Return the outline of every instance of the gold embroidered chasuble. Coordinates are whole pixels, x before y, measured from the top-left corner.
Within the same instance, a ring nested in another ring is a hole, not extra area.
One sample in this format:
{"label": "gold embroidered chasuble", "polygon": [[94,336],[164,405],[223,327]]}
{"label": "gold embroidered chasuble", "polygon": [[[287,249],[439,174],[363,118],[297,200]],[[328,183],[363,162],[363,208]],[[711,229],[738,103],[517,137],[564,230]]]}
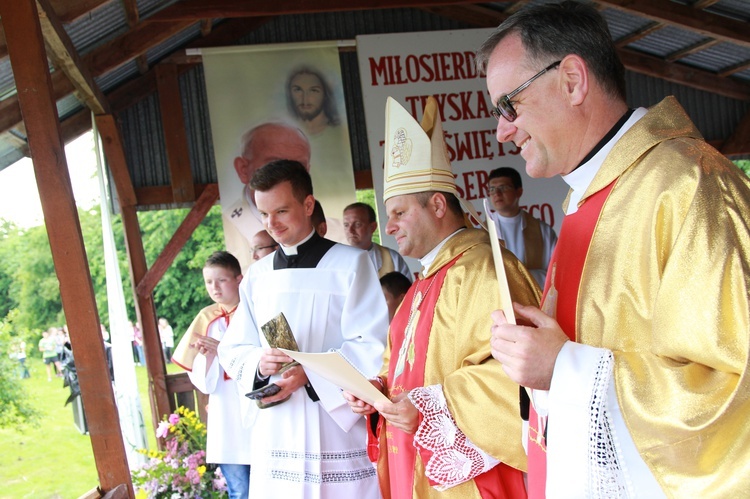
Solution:
{"label": "gold embroidered chasuble", "polygon": [[669,497],[737,497],[750,491],[750,386],[748,363],[750,319],[748,295],[750,275],[750,181],[739,169],[706,143],[674,98],[668,98],[647,112],[616,144],[591,183],[583,199],[617,180],[602,210],[584,266],[579,293],[576,323],[579,342],[613,350],[617,397],[630,432],[639,452]]}
{"label": "gold embroidered chasuble", "polygon": [[[483,451],[513,468],[526,471],[526,457],[521,444],[521,420],[519,416],[519,387],[506,376],[500,363],[492,359],[490,351],[490,313],[501,306],[488,235],[484,230],[466,229],[450,238],[440,251],[424,279],[428,279],[461,254],[447,273],[435,305],[431,329],[420,328],[421,319],[417,319],[416,336],[428,335],[427,351],[424,372],[424,386],[441,385],[450,412],[460,430]],[[537,304],[541,295],[534,279],[510,251],[503,249],[504,264],[513,300],[525,304]],[[415,459],[413,498],[479,498],[479,492],[472,480],[440,492],[431,487],[425,475],[425,465],[417,452]],[[378,467],[382,490],[405,485],[388,482],[385,433],[392,430],[386,425],[380,433],[380,458]],[[399,345],[392,345],[390,333],[380,376],[387,379],[391,355],[398,357]],[[401,307],[411,307],[405,300]]]}

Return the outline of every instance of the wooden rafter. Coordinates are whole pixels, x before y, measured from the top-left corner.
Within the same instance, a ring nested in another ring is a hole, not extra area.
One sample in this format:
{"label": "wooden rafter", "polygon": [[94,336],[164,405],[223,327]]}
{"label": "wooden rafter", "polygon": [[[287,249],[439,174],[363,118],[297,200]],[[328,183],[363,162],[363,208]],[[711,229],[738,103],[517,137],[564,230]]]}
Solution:
{"label": "wooden rafter", "polygon": [[208,18],[226,18],[272,16],[282,15],[379,9],[441,6],[480,3],[475,0],[411,0],[407,1],[399,0],[360,0],[356,2],[349,0],[321,0],[314,2],[307,0],[287,0],[283,2],[249,2],[245,0],[213,0],[209,2],[202,0],[183,0],[158,12],[149,18],[149,22],[184,20],[191,20],[195,21]]}
{"label": "wooden rafter", "polygon": [[750,32],[747,28],[747,23],[687,6],[667,0],[596,0],[601,4],[633,14],[646,17],[652,20],[699,33],[706,37],[713,38],[750,48]]}
{"label": "wooden rafter", "polygon": [[66,75],[86,107],[98,114],[107,113],[109,107],[106,99],[91,75],[88,69],[81,60],[73,44],[53,10],[48,0],[36,0],[42,32],[44,37],[47,55],[52,61],[54,65]]}
{"label": "wooden rafter", "polygon": [[[172,23],[147,24],[141,23],[124,35],[100,47],[83,57],[81,65],[88,68],[92,77],[98,77],[122,65],[144,53],[153,46],[160,43],[193,24],[189,21],[180,21]],[[0,133],[4,132],[15,126],[22,121],[17,95],[0,101]],[[56,101],[71,94],[75,89],[65,74],[61,71],[57,71],[52,74],[52,82]]]}
{"label": "wooden rafter", "polygon": [[447,18],[473,25],[479,27],[495,27],[510,16],[505,13],[480,5],[447,5],[445,6],[435,6],[421,7],[421,10]]}
{"label": "wooden rafter", "polygon": [[196,227],[201,223],[210,209],[219,198],[218,184],[208,184],[190,211],[148,271],[138,284],[135,292],[142,297],[150,296],[156,285],[179,253],[184,245],[194,232]]}
{"label": "wooden rafter", "polygon": [[173,201],[177,203],[193,202],[195,198],[188,146],[178,78],[177,66],[173,64],[157,64],[156,69],[156,78],[165,144],[173,194]]}
{"label": "wooden rafter", "polygon": [[50,2],[59,19],[64,23],[69,23],[88,14],[93,10],[112,0],[50,0]]}
{"label": "wooden rafter", "polygon": [[620,38],[614,41],[617,47],[624,47],[629,44],[644,38],[654,32],[662,29],[664,25],[661,23],[655,22],[651,22],[635,31]]}
{"label": "wooden rafter", "polygon": [[75,353],[80,387],[101,488],[107,492],[124,483],[131,497],[133,493],[113,390],[108,376],[104,348],[101,340],[99,318],[82,235],[68,170],[51,83],[37,6],[34,0],[0,1],[0,15],[5,25],[10,58],[26,122],[29,143],[56,274],[60,285],[60,294],[67,323],[70,327],[71,344]]}
{"label": "wooden rafter", "polygon": [[692,45],[671,53],[665,57],[665,62],[673,62],[693,54],[707,49],[722,42],[716,39],[704,39]]}
{"label": "wooden rafter", "polygon": [[668,64],[661,59],[628,49],[619,49],[618,52],[622,61],[626,68],[632,71],[710,92],[745,101],[750,101],[750,85],[728,78],[720,78],[712,73],[677,63]]}
{"label": "wooden rafter", "polygon": [[721,77],[726,77],[738,72],[740,72],[750,68],[750,59],[742,62],[728,67],[723,69],[716,74]]}

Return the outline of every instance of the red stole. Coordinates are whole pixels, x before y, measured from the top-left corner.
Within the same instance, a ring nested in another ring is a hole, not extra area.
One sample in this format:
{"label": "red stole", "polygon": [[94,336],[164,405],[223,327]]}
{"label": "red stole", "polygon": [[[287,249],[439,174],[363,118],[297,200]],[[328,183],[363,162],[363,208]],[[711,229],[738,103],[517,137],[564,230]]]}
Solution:
{"label": "red stole", "polygon": [[[417,387],[424,387],[424,374],[427,357],[427,350],[435,309],[447,272],[460,257],[460,255],[442,267],[434,276],[417,280],[409,290],[403,301],[404,306],[400,307],[391,324],[391,352],[387,385],[387,392],[390,398]],[[392,498],[412,499],[413,494],[416,453],[412,435],[386,424],[381,430],[385,430],[391,494]],[[411,315],[413,334],[406,346],[406,360],[403,364],[403,370],[397,377],[395,374],[401,350],[409,325]],[[421,450],[422,463],[426,463],[432,453]],[[415,302],[421,294],[421,302],[417,307]]]}
{"label": "red stole", "polygon": [[[542,302],[542,311],[555,318],[571,341],[576,341],[576,322],[578,297],[583,268],[593,234],[603,206],[615,182],[612,183],[588,198],[574,214],[568,215],[564,218],[556,247],[551,258],[547,274]],[[530,499],[545,498],[546,476],[546,431],[547,418],[539,418],[532,405],[529,416],[528,469],[528,490]]]}

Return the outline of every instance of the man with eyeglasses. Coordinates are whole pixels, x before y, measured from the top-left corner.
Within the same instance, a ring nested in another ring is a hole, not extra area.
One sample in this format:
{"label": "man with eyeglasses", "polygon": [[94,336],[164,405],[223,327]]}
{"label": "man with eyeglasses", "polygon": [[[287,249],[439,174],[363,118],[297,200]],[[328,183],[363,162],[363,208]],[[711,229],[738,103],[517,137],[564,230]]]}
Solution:
{"label": "man with eyeglasses", "polygon": [[624,69],[603,17],[590,5],[565,2],[534,6],[512,15],[495,30],[478,52],[477,59],[486,70],[488,91],[496,109],[498,141],[516,143],[530,177],[562,176],[571,189],[541,308],[516,306],[516,314],[537,327],[511,326],[500,311],[493,312],[491,351],[513,380],[533,390],[529,437],[529,491],[531,497],[742,497],[750,490],[750,378],[747,367],[750,348],[750,235],[747,218],[750,208],[750,180],[704,140],[673,96],[651,108],[630,109],[626,103]]}
{"label": "man with eyeglasses", "polygon": [[408,278],[410,283],[414,281],[407,264],[398,252],[373,242],[372,237],[377,227],[377,221],[374,209],[366,203],[358,202],[348,205],[343,211],[343,224],[348,243],[352,246],[367,251],[370,258],[380,278],[389,273],[395,271],[399,272]]}
{"label": "man with eyeglasses", "polygon": [[508,249],[525,265],[539,285],[543,289],[550,259],[557,241],[557,236],[552,227],[521,209],[519,202],[523,192],[523,188],[521,176],[515,169],[508,167],[502,167],[490,171],[488,179],[488,188],[492,205],[495,211],[487,214],[488,219],[494,221],[498,234]]}
{"label": "man with eyeglasses", "polygon": [[276,243],[266,230],[261,230],[254,235],[251,241],[251,252],[253,261],[259,260],[269,254],[273,253],[278,247],[278,243]]}

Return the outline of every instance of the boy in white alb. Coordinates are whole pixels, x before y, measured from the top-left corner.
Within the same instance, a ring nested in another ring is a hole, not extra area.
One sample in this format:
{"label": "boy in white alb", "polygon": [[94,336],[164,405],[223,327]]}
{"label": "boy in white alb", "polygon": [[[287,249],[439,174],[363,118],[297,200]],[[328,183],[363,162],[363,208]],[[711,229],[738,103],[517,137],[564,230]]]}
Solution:
{"label": "boy in white alb", "polygon": [[218,464],[226,480],[230,499],[247,499],[249,492],[250,460],[250,440],[251,430],[241,425],[241,404],[249,402],[239,395],[236,382],[226,375],[217,358],[217,348],[223,337],[239,302],[239,287],[242,277],[239,261],[231,254],[224,251],[217,251],[208,258],[203,270],[205,286],[214,304],[203,309],[194,320],[175,351],[172,361],[186,369],[192,382],[197,389],[209,396],[206,462]]}

